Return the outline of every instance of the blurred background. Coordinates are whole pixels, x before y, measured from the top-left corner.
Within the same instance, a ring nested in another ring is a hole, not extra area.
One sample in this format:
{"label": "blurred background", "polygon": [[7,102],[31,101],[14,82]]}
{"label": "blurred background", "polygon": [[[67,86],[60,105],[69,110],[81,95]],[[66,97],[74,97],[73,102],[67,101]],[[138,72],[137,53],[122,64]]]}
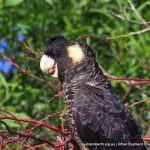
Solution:
{"label": "blurred background", "polygon": [[[39,120],[46,116],[59,110],[62,111],[66,111],[63,96],[54,96],[59,93],[59,86],[58,81],[42,73],[39,66],[40,57],[27,50],[22,42],[23,40],[35,53],[43,54],[45,43],[51,37],[58,35],[63,35],[69,39],[78,39],[88,44],[93,48],[97,55],[97,59],[99,63],[110,77],[133,78],[150,79],[150,10],[150,1],[148,0],[143,1],[131,0],[76,0],[60,0],[0,0],[0,85],[0,108],[7,111],[20,118],[30,118]],[[144,102],[129,108],[137,123],[143,137],[146,135],[150,122],[150,101],[147,100],[150,96],[150,83],[138,84],[133,88],[128,82],[123,82],[119,80],[110,80],[111,84],[118,95],[125,105],[130,105],[141,100],[145,100]],[[46,121],[60,128],[60,116],[64,116],[61,113],[52,118],[48,118]],[[6,120],[5,122],[13,129],[19,130],[15,121]],[[50,131],[37,129],[37,134],[42,135],[51,134]],[[39,79],[33,78],[31,74],[35,75],[37,77],[42,78],[50,84],[49,85]],[[53,136],[47,136],[46,138],[53,140],[57,139],[54,134]],[[0,130],[5,130],[5,127],[0,125]],[[27,71],[25,72],[21,71],[18,66]],[[17,66],[11,62],[12,59],[17,65]],[[7,55],[10,59],[8,59],[3,55]],[[23,124],[27,127],[28,127],[28,124]],[[126,92],[131,88],[131,91]]]}

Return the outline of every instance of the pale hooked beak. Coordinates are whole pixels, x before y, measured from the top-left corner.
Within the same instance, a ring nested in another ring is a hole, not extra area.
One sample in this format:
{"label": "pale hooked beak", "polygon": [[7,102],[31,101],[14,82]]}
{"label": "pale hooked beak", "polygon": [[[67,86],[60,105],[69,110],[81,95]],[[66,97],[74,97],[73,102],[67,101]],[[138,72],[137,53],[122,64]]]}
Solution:
{"label": "pale hooked beak", "polygon": [[43,72],[48,74],[52,74],[53,77],[57,78],[58,77],[58,73],[57,64],[55,61],[55,60],[48,56],[44,55],[43,55],[40,62],[40,67]]}

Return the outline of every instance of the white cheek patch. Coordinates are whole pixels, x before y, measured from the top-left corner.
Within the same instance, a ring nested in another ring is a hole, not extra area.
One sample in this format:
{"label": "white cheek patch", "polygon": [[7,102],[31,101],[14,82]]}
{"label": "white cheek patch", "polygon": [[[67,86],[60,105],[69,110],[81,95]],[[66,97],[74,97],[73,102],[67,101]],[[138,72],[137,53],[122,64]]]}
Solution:
{"label": "white cheek patch", "polygon": [[75,44],[75,45],[68,46],[67,49],[68,56],[72,59],[72,61],[74,64],[77,63],[81,62],[84,58],[85,56],[83,51],[79,44]]}

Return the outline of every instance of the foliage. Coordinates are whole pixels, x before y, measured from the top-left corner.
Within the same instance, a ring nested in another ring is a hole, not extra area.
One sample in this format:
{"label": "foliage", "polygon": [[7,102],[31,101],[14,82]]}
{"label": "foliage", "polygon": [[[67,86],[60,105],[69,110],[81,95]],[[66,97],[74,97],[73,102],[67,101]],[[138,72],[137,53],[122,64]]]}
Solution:
{"label": "foliage", "polygon": [[[149,19],[150,15],[149,6],[150,4],[148,0],[142,1],[133,1],[127,0],[123,1],[119,0],[114,1],[112,0],[75,0],[66,1],[50,0],[31,0],[0,0],[0,32],[0,52],[14,59],[15,62],[25,69],[29,69],[36,76],[44,77],[47,81],[58,88],[53,88],[42,82],[33,78],[22,72],[7,59],[0,56],[0,102],[1,100],[0,107],[10,112],[16,116],[23,118],[27,118],[40,119],[59,110],[66,110],[64,103],[63,97],[57,97],[50,102],[46,103],[56,94],[59,93],[57,80],[43,74],[40,69],[39,64],[40,58],[26,51],[21,41],[25,41],[29,46],[29,47],[42,54],[47,40],[54,35],[63,34],[68,38],[73,39],[80,37],[81,40],[89,44],[97,54],[98,61],[107,73],[118,77],[139,78],[150,78],[149,69],[150,71],[150,48],[149,44],[150,40],[149,35],[149,31],[127,35],[130,33],[140,31],[145,29],[149,29]],[[130,108],[140,128],[142,135],[145,135],[148,128],[148,122],[150,119],[150,103],[148,101]],[[139,85],[125,98],[123,102],[128,105],[146,98],[149,96],[149,92],[150,84],[145,84],[143,85]],[[130,86],[114,80],[112,84],[118,95],[122,98]],[[60,126],[60,119],[61,113],[52,119],[47,119],[47,121],[58,127]],[[13,122],[9,124],[12,128],[17,129],[17,125]],[[99,40],[102,38],[109,39],[110,43]],[[121,35],[126,35],[123,37],[117,37]],[[49,137],[54,139],[55,135]],[[36,132],[40,135],[40,130]],[[134,5],[136,12],[132,7]],[[0,129],[5,128],[3,125]],[[141,92],[136,88],[140,88]]]}

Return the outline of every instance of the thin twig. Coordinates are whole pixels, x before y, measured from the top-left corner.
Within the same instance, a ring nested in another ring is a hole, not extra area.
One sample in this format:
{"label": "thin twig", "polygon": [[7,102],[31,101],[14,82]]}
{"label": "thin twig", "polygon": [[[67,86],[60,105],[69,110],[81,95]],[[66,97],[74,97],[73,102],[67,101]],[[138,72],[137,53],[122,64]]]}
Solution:
{"label": "thin twig", "polygon": [[129,4],[130,4],[131,8],[137,16],[143,23],[144,25],[148,26],[147,22],[143,19],[143,17],[139,14],[131,0],[128,0]]}
{"label": "thin twig", "polygon": [[[37,120],[24,118],[17,118],[17,120],[25,122],[37,124],[41,126],[41,127],[45,127],[54,131],[62,135],[64,135],[66,134],[59,129],[57,128],[56,127],[44,122],[41,122]],[[10,116],[0,116],[1,121],[2,120],[6,119],[11,120],[16,120],[16,119]]]}
{"label": "thin twig", "polygon": [[122,101],[124,101],[129,95],[133,89],[133,87],[130,87],[125,94],[121,100]]}
{"label": "thin twig", "polygon": [[141,30],[136,32],[132,32],[128,33],[129,34],[115,36],[109,37],[106,39],[111,39],[124,38],[134,35],[136,35],[146,32],[150,30],[150,27],[146,27],[148,28],[145,28]]}
{"label": "thin twig", "polygon": [[[116,17],[122,20],[124,20],[128,21],[132,23],[144,25],[143,24],[145,25],[145,23],[136,21],[137,20],[129,19],[128,17],[124,16],[121,15],[116,13],[111,10],[108,10],[108,12],[109,12]],[[146,21],[147,24],[150,24],[150,22]]]}
{"label": "thin twig", "polygon": [[19,119],[11,113],[5,110],[1,109],[0,108],[0,112],[2,112],[10,115],[12,119],[13,117],[14,121],[15,119],[16,121],[20,126],[24,133],[25,129],[23,125],[20,121],[21,120],[17,120]]}
{"label": "thin twig", "polygon": [[23,41],[21,41],[21,42],[26,50],[31,53],[35,55],[39,58],[41,58],[43,56],[37,52],[33,50]]}
{"label": "thin twig", "polygon": [[41,138],[39,138],[35,136],[23,133],[22,133],[15,131],[11,130],[7,124],[3,121],[0,121],[2,124],[3,122],[3,126],[4,124],[6,128],[11,134],[15,134],[20,136],[29,138],[37,140],[41,142],[47,143],[48,144],[52,146],[53,148],[55,145],[53,143],[48,141]]}
{"label": "thin twig", "polygon": [[143,137],[142,139],[145,141],[150,141],[150,137]]}
{"label": "thin twig", "polygon": [[129,108],[141,103],[145,102],[150,100],[150,96],[149,98],[146,98],[137,102],[135,102],[132,104],[126,107],[130,107]]}

